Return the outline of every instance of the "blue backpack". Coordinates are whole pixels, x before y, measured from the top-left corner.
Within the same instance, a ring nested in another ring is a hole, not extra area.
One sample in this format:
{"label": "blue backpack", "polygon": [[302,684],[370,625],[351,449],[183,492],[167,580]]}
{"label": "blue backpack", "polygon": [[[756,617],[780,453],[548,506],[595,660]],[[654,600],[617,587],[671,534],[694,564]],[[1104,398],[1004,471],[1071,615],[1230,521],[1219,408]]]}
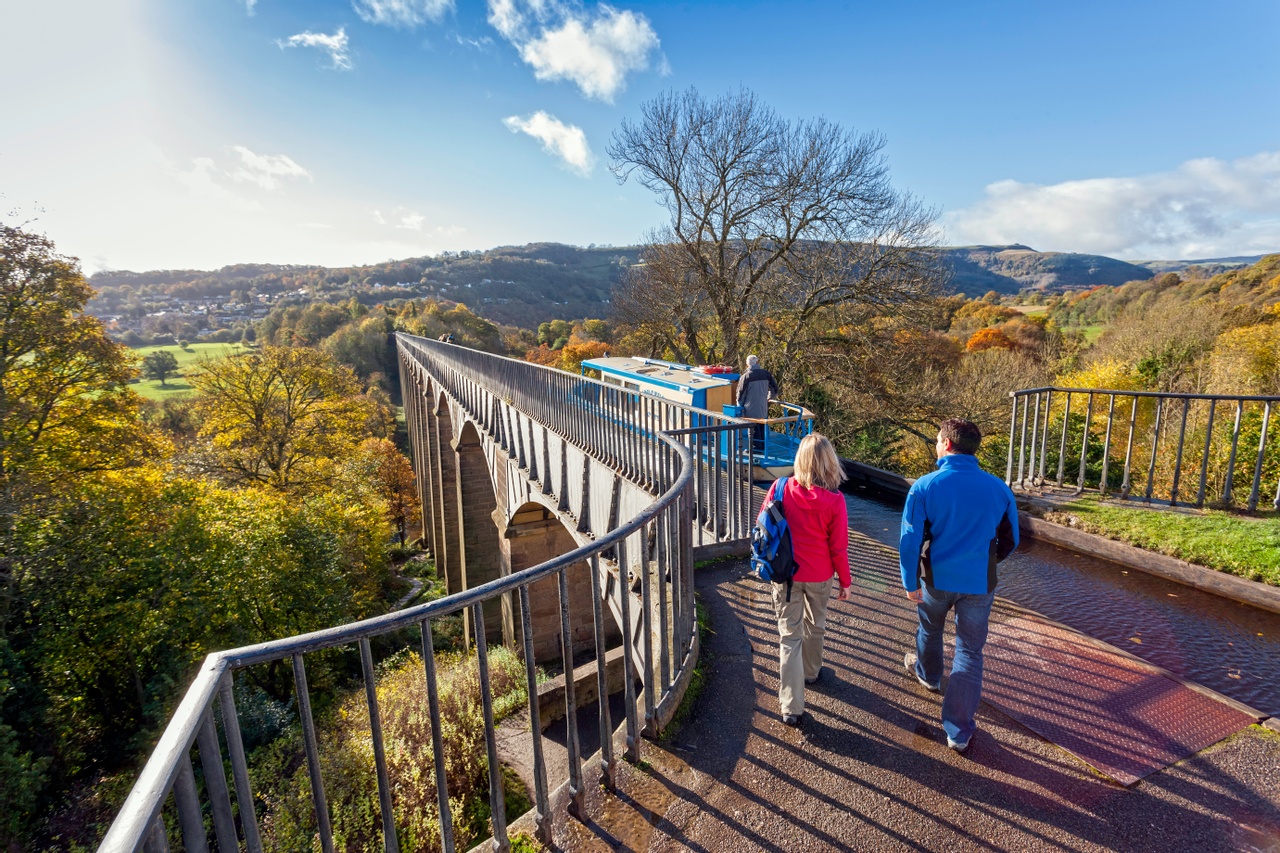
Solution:
{"label": "blue backpack", "polygon": [[793,577],[796,566],[793,553],[791,535],[784,511],[783,496],[787,478],[783,477],[776,481],[773,491],[773,497],[763,505],[752,533],[750,563],[757,576],[763,580],[787,584],[786,601],[790,601]]}

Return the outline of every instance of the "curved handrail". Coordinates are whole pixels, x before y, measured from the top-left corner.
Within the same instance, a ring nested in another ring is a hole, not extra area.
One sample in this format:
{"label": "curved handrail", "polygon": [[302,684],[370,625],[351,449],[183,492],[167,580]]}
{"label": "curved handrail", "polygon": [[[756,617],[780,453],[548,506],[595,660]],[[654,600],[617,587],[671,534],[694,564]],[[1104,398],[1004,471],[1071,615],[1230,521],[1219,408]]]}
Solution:
{"label": "curved handrail", "polygon": [[[660,430],[651,434],[675,454],[680,469],[669,487],[637,514],[595,540],[538,565],[426,604],[344,625],[211,654],[207,656],[98,850],[136,852],[141,846],[164,848],[154,836],[168,795],[181,796],[182,780],[191,774],[187,756],[198,740],[208,776],[210,767],[203,755],[212,734],[212,749],[217,749],[217,735],[213,728],[212,706],[216,694],[223,703],[224,724],[236,782],[237,799],[247,796],[247,777],[229,676],[235,670],[262,663],[292,658],[299,684],[309,762],[314,748],[314,732],[306,730],[310,720],[301,655],[319,650],[361,642],[364,655],[369,638],[416,625],[424,626],[424,636],[429,636],[430,621],[528,587],[585,560],[593,562],[651,524],[664,525],[667,532],[688,521],[679,511],[687,505],[697,468],[689,446]],[[221,847],[223,832],[231,832],[231,848],[237,846],[224,780],[221,797],[227,802],[221,811],[215,800],[213,810]],[[257,839],[256,819],[243,825],[249,850],[261,849]],[[623,629],[628,671],[632,671],[632,645],[625,641],[628,628]],[[682,691],[688,679],[673,679],[669,688]],[[644,675],[647,697],[653,675],[651,666]],[[215,776],[222,778],[221,752],[217,754]],[[634,706],[628,708],[628,728],[634,727]],[[685,546],[678,555],[682,563],[691,562]],[[693,662],[687,659],[678,665],[682,675]],[[598,594],[593,601],[598,624],[600,603]],[[537,695],[529,696],[536,720]],[[696,634],[696,622],[690,619],[687,632]],[[482,630],[477,635],[478,648],[484,649]],[[178,810],[186,828],[182,801]],[[210,798],[218,797],[211,780]],[[366,683],[371,684],[371,672],[366,668]],[[642,619],[647,626],[650,617],[646,611]],[[526,649],[531,641],[526,628]],[[688,646],[696,656],[696,643]],[[313,795],[317,778],[313,774]],[[322,792],[316,802],[323,804]]]}

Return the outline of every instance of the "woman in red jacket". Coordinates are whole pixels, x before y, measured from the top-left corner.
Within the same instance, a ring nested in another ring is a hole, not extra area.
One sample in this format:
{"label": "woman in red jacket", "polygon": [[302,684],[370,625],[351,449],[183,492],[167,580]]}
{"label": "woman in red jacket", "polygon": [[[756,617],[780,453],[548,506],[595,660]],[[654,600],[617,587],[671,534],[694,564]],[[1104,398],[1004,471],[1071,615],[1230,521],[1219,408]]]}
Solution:
{"label": "woman in red jacket", "polygon": [[[803,439],[796,455],[794,475],[786,480],[782,496],[784,511],[791,534],[795,564],[790,602],[785,584],[771,584],[780,637],[779,690],[780,711],[785,725],[798,725],[804,713],[805,686],[820,680],[827,604],[832,593],[832,578],[839,579],[838,600],[848,600],[851,581],[847,555],[848,521],[846,502],[838,489],[846,476],[830,441],[816,432]],[[765,501],[774,498],[776,480]]]}

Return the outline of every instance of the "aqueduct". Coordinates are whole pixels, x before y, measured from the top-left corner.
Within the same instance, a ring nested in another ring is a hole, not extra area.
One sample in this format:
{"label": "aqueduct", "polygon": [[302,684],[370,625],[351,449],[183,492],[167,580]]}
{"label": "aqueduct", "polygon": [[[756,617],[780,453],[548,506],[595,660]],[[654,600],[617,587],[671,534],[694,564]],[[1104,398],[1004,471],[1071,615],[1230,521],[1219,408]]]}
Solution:
{"label": "aqueduct", "polygon": [[[174,808],[186,851],[210,849],[203,811],[210,811],[218,851],[263,850],[231,677],[239,669],[288,659],[293,669],[320,847],[327,852],[335,849],[306,677],[305,655],[325,649],[357,646],[362,660],[386,850],[397,850],[392,791],[383,751],[370,639],[412,627],[420,629],[444,850],[454,850],[442,747],[432,622],[459,612],[479,670],[484,715],[495,850],[509,849],[486,652],[498,642],[512,647],[525,659],[535,781],[533,822],[538,835],[547,833],[553,810],[578,814],[583,796],[583,766],[576,729],[579,689],[596,700],[601,732],[612,732],[609,662],[622,666],[625,717],[616,728],[625,735],[627,759],[639,760],[640,736],[654,736],[670,721],[686,688],[699,652],[693,595],[694,560],[747,549],[751,507],[749,425],[579,376],[439,342],[397,334],[405,414],[422,506],[423,539],[450,593],[440,600],[349,625],[208,655],[99,850],[106,851],[169,850],[163,812]],[[554,791],[543,761],[537,668],[562,668],[563,712],[567,722],[568,777]],[[615,778],[612,737],[601,737],[599,776],[609,786]],[[191,747],[195,746],[204,773],[203,797],[196,783]],[[583,669],[593,670],[594,684],[582,684]],[[225,778],[224,755],[233,770],[231,783]]]}

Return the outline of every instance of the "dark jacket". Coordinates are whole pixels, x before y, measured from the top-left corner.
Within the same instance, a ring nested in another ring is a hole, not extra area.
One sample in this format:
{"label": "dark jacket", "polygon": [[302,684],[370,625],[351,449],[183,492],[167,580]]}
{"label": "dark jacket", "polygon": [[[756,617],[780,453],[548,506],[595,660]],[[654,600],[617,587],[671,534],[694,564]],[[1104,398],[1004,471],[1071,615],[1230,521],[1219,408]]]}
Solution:
{"label": "dark jacket", "polygon": [[918,479],[908,493],[902,516],[900,542],[900,568],[903,587],[910,592],[918,589],[922,581],[937,589],[955,593],[984,594],[994,591],[997,581],[996,564],[1015,549],[1019,541],[1017,510],[1013,494],[1002,480],[982,470],[974,456],[965,454],[949,454],[938,460],[938,470]]}
{"label": "dark jacket", "polygon": [[761,419],[768,417],[768,400],[778,394],[778,385],[769,371],[757,366],[741,376],[737,390],[737,404],[744,408],[742,417]]}

